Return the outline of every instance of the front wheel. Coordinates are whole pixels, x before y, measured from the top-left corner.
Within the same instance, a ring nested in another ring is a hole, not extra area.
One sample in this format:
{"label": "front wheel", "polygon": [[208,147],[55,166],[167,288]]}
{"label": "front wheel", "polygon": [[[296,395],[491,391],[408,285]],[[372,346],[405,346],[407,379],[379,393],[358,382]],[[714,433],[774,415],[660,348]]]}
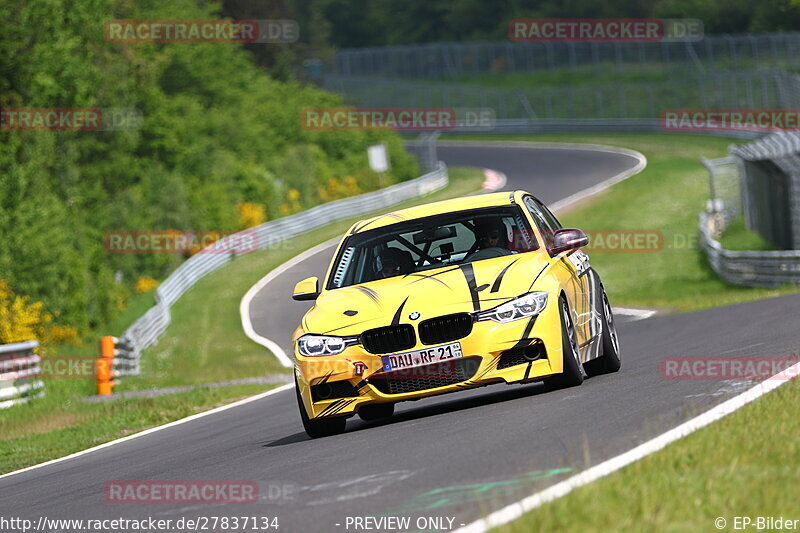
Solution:
{"label": "front wheel", "polygon": [[296,395],[302,422],[305,430],[309,437],[314,438],[318,438],[335,435],[344,432],[346,424],[346,419],[342,417],[315,419],[310,419],[303,404],[298,385],[295,379],[296,388]]}
{"label": "front wheel", "polygon": [[621,368],[621,363],[619,341],[612,311],[608,299],[603,289],[602,294],[601,316],[602,320],[602,337],[601,341],[602,353],[600,357],[587,363],[586,367],[588,373],[592,376],[616,372]]}
{"label": "front wheel", "polygon": [[544,379],[546,385],[556,388],[563,388],[581,385],[586,375],[580,358],[576,332],[565,300],[562,296],[559,300],[560,314],[561,313],[563,373]]}

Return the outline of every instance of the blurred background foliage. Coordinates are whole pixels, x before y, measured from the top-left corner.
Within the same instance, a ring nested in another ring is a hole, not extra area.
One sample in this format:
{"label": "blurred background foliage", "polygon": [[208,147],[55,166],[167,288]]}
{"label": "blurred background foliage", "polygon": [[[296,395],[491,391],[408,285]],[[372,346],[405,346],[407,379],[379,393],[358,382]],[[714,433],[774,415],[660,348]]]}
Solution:
{"label": "blurred background foliage", "polygon": [[706,34],[789,31],[796,31],[800,26],[800,0],[602,0],[282,0],[265,2],[258,0],[225,0],[224,11],[233,18],[288,18],[297,20],[301,28],[301,41],[295,46],[266,48],[250,46],[261,64],[285,73],[298,56],[311,55],[324,61],[338,48],[415,44],[436,42],[507,41],[508,21],[516,18],[695,18],[703,20]]}
{"label": "blurred background foliage", "polygon": [[[136,281],[145,278],[161,279],[186,258],[182,255],[150,254],[109,255],[103,248],[103,235],[110,230],[207,230],[234,231],[267,220],[292,212],[338,197],[376,189],[380,178],[368,168],[367,146],[387,142],[392,163],[389,182],[411,179],[419,173],[415,160],[404,152],[401,139],[391,132],[341,132],[307,131],[300,127],[300,110],[307,107],[342,105],[339,97],[285,77],[271,75],[255,63],[254,55],[237,44],[115,44],[104,41],[103,26],[108,19],[206,19],[223,17],[222,5],[194,0],[84,0],[8,0],[0,4],[0,107],[72,107],[135,108],[142,112],[143,125],[132,131],[60,132],[0,132],[0,276],[8,292],[43,304],[30,311],[45,322],[83,332],[103,326],[124,309],[129,296],[149,288]],[[8,311],[2,319],[24,325],[25,317],[14,318]],[[31,306],[8,304],[5,309],[20,310]],[[271,18],[265,11],[256,18]],[[265,50],[278,45],[260,44]]]}

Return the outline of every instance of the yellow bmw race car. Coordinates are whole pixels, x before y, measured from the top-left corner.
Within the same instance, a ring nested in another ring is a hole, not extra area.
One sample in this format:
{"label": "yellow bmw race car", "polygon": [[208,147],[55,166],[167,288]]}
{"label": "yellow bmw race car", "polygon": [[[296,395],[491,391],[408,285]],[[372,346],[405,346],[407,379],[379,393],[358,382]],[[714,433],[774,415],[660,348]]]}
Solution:
{"label": "yellow bmw race car", "polygon": [[404,209],[354,224],[339,244],[323,283],[316,276],[299,282],[293,291],[294,300],[316,300],[294,333],[296,391],[302,422],[308,435],[315,438],[339,433],[345,430],[346,419],[356,414],[366,421],[392,416],[395,403],[499,382],[519,383],[543,380],[553,387],[580,385],[586,376],[617,371],[620,367],[619,345],[613,317],[601,280],[581,248],[589,243],[581,229],[564,229],[543,203],[525,191],[466,197]]}

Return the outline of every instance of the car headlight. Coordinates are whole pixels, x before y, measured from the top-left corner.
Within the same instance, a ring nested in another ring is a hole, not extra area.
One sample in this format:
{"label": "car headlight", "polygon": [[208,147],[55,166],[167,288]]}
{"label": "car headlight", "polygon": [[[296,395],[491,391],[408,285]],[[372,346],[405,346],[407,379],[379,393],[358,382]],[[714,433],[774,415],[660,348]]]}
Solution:
{"label": "car headlight", "polygon": [[341,337],[309,334],[303,336],[298,339],[298,348],[301,354],[308,357],[335,355],[341,353],[349,346],[358,342],[357,337]]}
{"label": "car headlight", "polygon": [[504,323],[536,315],[542,312],[547,302],[547,292],[533,292],[517,298],[492,309],[480,312],[476,314],[477,320],[493,320],[496,322]]}

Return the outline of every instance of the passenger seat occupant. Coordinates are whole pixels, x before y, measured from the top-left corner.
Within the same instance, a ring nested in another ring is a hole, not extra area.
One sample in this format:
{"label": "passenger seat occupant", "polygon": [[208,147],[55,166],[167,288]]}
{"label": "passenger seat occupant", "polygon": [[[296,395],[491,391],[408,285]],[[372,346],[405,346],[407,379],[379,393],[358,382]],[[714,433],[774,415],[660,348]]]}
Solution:
{"label": "passenger seat occupant", "polygon": [[401,250],[397,248],[390,247],[380,251],[377,263],[378,279],[383,279],[394,276],[407,274],[412,272],[414,267],[413,257],[410,252]]}

